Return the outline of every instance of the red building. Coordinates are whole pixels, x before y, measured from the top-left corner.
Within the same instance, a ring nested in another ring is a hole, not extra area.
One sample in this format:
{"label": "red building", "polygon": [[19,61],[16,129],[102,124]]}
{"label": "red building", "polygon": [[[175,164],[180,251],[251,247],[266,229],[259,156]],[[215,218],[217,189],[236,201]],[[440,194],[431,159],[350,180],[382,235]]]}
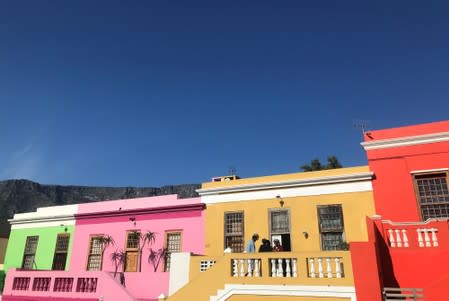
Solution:
{"label": "red building", "polygon": [[[370,243],[364,246],[355,244],[354,248],[369,248],[372,244],[377,258],[372,257],[372,262],[377,263],[378,269],[372,268],[369,273],[363,273],[358,279],[359,285],[368,287],[370,280],[380,284],[385,296],[394,293],[415,296],[414,300],[445,301],[449,300],[449,193],[448,189],[449,157],[449,120],[433,123],[366,132],[362,145],[366,151],[370,168],[374,175],[373,188],[377,217],[368,218],[368,226],[370,230]],[[375,300],[360,296],[360,300]]]}

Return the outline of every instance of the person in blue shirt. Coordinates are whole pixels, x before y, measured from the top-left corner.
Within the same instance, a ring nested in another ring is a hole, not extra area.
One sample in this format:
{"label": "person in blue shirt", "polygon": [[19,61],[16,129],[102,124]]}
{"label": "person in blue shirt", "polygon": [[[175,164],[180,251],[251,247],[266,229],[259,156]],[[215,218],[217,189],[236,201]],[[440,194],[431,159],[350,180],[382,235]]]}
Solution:
{"label": "person in blue shirt", "polygon": [[245,251],[247,253],[255,253],[256,251],[255,242],[259,239],[259,235],[256,233],[254,233],[251,240],[247,243]]}

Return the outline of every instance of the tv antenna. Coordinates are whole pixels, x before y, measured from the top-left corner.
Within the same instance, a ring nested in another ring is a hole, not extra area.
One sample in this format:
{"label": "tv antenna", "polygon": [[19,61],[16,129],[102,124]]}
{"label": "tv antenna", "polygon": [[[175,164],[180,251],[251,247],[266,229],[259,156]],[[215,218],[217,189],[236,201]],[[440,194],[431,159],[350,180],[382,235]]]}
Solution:
{"label": "tv antenna", "polygon": [[236,175],[236,171],[237,171],[235,166],[229,166],[228,169],[228,175]]}
{"label": "tv antenna", "polygon": [[370,121],[368,120],[354,120],[353,123],[353,127],[362,131],[362,135],[363,137],[369,128]]}

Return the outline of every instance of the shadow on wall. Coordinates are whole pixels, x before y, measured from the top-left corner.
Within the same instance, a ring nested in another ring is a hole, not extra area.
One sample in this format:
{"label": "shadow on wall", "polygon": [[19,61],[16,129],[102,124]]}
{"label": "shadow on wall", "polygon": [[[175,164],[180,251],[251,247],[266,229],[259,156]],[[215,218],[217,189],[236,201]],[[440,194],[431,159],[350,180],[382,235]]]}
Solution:
{"label": "shadow on wall", "polygon": [[377,246],[381,261],[382,286],[385,287],[389,287],[398,288],[399,286],[396,278],[394,273],[392,260],[389,251],[389,249],[383,236],[377,226],[375,226],[375,231]]}

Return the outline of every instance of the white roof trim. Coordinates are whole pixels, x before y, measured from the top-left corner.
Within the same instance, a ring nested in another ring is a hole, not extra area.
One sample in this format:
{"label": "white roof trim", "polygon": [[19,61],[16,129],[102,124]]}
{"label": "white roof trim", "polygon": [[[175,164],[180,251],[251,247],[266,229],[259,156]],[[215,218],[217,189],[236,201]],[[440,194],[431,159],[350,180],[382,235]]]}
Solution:
{"label": "white roof trim", "polygon": [[379,140],[370,141],[366,141],[361,143],[362,146],[366,151],[371,150],[387,148],[399,147],[416,145],[421,144],[433,143],[449,141],[449,132],[441,132],[439,133],[428,134],[422,135],[412,136],[395,138]]}
{"label": "white roof trim", "polygon": [[363,173],[349,174],[316,178],[300,179],[286,181],[251,184],[245,184],[225,187],[196,189],[200,196],[219,194],[251,191],[269,189],[289,188],[296,187],[330,184],[353,182],[364,181],[373,179],[373,172],[361,172]]}
{"label": "white roof trim", "polygon": [[17,218],[13,219],[8,219],[8,221],[11,225],[24,224],[36,223],[45,222],[55,222],[74,220],[74,215],[72,214],[70,215],[51,216],[41,217],[34,217],[18,219]]}
{"label": "white roof trim", "polygon": [[437,169],[421,170],[412,171],[409,173],[414,174],[426,173],[439,172],[448,171],[449,169],[449,168],[441,168]]}

